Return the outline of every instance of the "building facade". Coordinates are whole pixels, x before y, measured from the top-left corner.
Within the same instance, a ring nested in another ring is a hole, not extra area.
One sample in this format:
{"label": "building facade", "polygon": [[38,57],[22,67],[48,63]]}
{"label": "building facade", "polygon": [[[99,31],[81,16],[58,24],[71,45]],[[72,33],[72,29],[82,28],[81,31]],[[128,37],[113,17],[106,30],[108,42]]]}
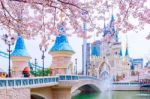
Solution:
{"label": "building facade", "polygon": [[116,81],[121,80],[130,76],[130,64],[131,66],[130,59],[128,49],[128,47],[126,47],[126,50],[124,56],[123,55],[122,51],[121,42],[119,42],[118,37],[118,33],[115,29],[114,24],[114,19],[113,14],[110,21],[110,22],[106,27],[104,24],[103,36],[102,40],[97,41],[92,43],[91,51],[91,55],[90,64],[88,71],[89,75],[94,76],[95,76],[101,79],[105,79],[110,78]]}

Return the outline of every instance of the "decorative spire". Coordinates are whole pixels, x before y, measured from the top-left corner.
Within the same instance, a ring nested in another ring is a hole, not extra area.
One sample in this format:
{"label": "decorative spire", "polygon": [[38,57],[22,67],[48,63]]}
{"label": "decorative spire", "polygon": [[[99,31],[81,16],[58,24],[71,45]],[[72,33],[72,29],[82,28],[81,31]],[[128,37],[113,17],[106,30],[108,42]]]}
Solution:
{"label": "decorative spire", "polygon": [[118,34],[118,33],[115,29],[114,23],[115,19],[114,20],[114,15],[112,14],[110,22],[110,31],[116,43],[117,42],[119,41]]}
{"label": "decorative spire", "polygon": [[62,23],[58,24],[58,27],[57,27],[60,34],[66,34],[66,30],[64,24],[64,22],[60,22]]}
{"label": "decorative spire", "polygon": [[125,56],[129,56],[128,45],[128,38],[126,33],[126,47]]}
{"label": "decorative spire", "polygon": [[11,55],[12,56],[19,56],[26,57],[30,57],[30,56],[27,51],[25,46],[24,39],[23,40],[22,36],[18,35],[18,37],[16,43],[15,48]]}
{"label": "decorative spire", "polygon": [[108,34],[110,34],[110,32],[108,28],[108,26],[107,28],[105,24],[104,23],[103,33],[103,37],[104,37]]}
{"label": "decorative spire", "polygon": [[[114,16],[113,14],[111,17],[111,19],[110,23],[112,23],[115,21]],[[110,24],[110,25],[111,25],[112,24]]]}
{"label": "decorative spire", "polygon": [[119,56],[122,56],[122,49],[120,49],[119,54]]}
{"label": "decorative spire", "polygon": [[129,56],[128,48],[128,44],[127,43],[125,54],[125,56]]}

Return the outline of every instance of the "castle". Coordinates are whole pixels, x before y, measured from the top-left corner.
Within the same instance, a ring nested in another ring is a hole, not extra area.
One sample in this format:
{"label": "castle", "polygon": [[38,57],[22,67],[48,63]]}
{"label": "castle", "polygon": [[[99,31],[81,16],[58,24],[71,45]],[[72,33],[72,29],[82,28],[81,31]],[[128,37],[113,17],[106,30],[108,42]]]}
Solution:
{"label": "castle", "polygon": [[116,81],[121,80],[130,76],[131,69],[130,68],[131,64],[129,55],[128,50],[128,46],[126,46],[125,56],[122,52],[123,52],[122,50],[121,43],[118,39],[118,33],[115,29],[114,24],[114,16],[112,15],[110,22],[107,26],[104,23],[103,36],[102,40],[99,41],[99,40],[96,41],[91,44],[91,50],[90,63],[87,70],[89,75],[98,77],[98,78],[102,79],[106,79],[107,77],[111,78]]}

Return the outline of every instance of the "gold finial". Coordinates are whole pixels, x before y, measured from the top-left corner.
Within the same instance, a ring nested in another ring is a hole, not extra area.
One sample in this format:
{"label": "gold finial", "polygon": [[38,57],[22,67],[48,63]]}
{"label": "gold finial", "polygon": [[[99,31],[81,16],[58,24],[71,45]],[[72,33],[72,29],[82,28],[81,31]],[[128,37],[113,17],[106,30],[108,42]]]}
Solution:
{"label": "gold finial", "polygon": [[[63,22],[64,20],[63,19],[65,15],[64,14],[61,9],[60,16],[60,21]],[[62,9],[63,9],[63,8],[62,7]]]}

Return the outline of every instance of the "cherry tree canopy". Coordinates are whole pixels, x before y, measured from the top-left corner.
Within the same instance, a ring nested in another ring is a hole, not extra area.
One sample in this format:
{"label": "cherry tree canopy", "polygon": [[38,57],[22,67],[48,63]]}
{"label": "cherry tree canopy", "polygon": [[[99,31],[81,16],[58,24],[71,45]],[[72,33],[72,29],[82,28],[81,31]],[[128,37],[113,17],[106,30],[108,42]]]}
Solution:
{"label": "cherry tree canopy", "polygon": [[[143,29],[145,24],[150,24],[150,9],[148,5],[147,0],[0,0],[0,23],[1,27],[8,29],[10,33],[20,33],[26,37],[27,38],[31,38],[40,35],[45,39],[50,39],[51,35],[55,35],[58,34],[57,26],[62,22],[65,24],[66,30],[73,30],[72,33],[67,32],[68,35],[75,34],[76,34],[81,37],[89,38],[89,37],[93,35],[89,33],[96,33],[98,34],[102,32],[103,26],[102,22],[109,20],[112,14],[114,14],[115,18],[115,22],[114,24],[116,28],[119,33],[125,33],[132,30],[136,31],[137,30]],[[85,37],[83,27],[83,23],[89,24],[88,25],[87,30],[87,34]],[[150,35],[146,38],[150,39]],[[137,21],[132,21],[133,19]]]}

